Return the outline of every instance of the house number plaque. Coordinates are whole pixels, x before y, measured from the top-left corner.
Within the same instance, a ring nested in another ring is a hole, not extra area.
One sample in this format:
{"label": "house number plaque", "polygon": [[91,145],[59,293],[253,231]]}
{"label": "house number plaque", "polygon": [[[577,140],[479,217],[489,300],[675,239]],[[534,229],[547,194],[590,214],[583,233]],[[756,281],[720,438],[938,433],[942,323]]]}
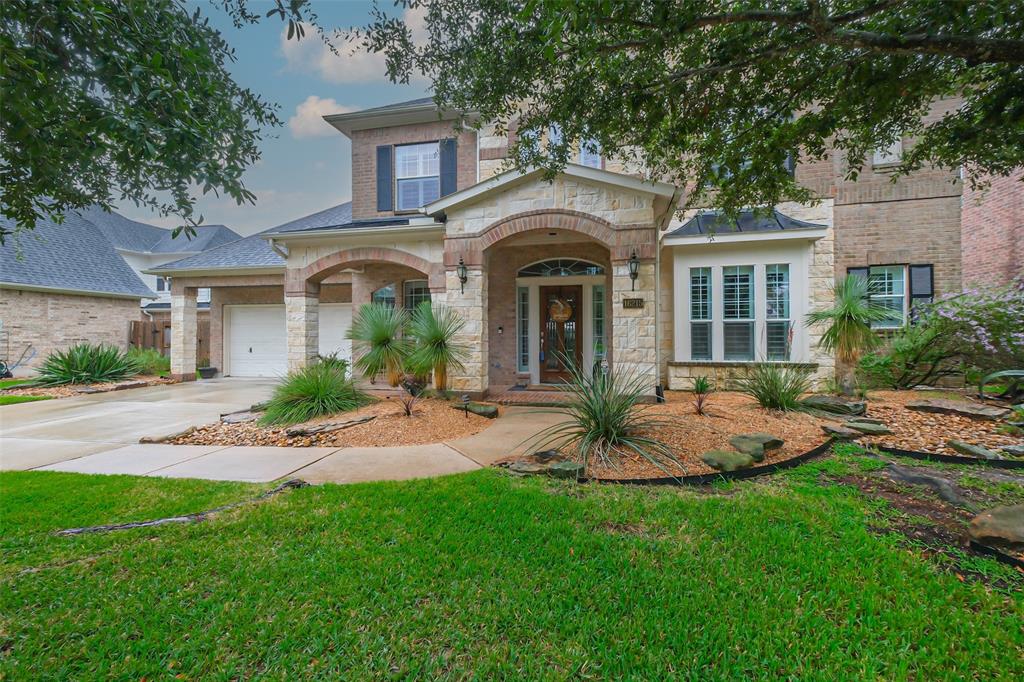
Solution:
{"label": "house number plaque", "polygon": [[644,307],[644,298],[624,298],[622,301],[623,309],[640,309]]}

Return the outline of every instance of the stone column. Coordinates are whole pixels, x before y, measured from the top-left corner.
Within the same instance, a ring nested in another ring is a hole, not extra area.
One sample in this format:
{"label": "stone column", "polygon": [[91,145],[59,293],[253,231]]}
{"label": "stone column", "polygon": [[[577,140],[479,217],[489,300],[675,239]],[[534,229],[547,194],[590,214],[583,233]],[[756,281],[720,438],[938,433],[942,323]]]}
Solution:
{"label": "stone column", "polygon": [[449,381],[451,390],[461,393],[467,393],[474,397],[482,397],[488,386],[488,362],[487,283],[484,269],[468,269],[467,274],[467,281],[464,286],[464,292],[455,270],[448,270],[446,274],[446,294],[443,301],[465,320],[465,326],[456,340],[468,347],[467,357],[463,360],[464,370],[451,370]]}
{"label": "stone column", "polygon": [[316,286],[316,291],[301,293],[290,293],[285,296],[287,347],[288,371],[292,372],[304,368],[316,360],[319,348],[319,292]]}
{"label": "stone column", "polygon": [[196,377],[197,351],[197,301],[198,287],[173,287],[171,298],[171,374],[173,379],[180,381],[194,381]]}
{"label": "stone column", "polygon": [[[835,298],[832,286],[836,275],[834,258],[835,250],[835,235],[834,228],[829,228],[825,237],[813,243],[811,250],[808,280],[809,312],[827,309],[834,305]],[[837,361],[833,354],[828,353],[820,347],[821,338],[825,330],[825,325],[807,326],[809,360],[819,365],[813,376],[813,384],[815,388],[823,387],[826,380],[837,378]],[[803,320],[794,320],[794,324],[803,324]]]}
{"label": "stone column", "polygon": [[[647,260],[640,263],[635,289],[629,275],[628,262],[613,262],[613,272],[611,297],[612,305],[612,371],[642,377],[649,395],[654,395],[657,381],[657,353],[655,301],[655,264],[653,260]],[[624,307],[624,299],[639,299],[643,301],[642,307]]]}

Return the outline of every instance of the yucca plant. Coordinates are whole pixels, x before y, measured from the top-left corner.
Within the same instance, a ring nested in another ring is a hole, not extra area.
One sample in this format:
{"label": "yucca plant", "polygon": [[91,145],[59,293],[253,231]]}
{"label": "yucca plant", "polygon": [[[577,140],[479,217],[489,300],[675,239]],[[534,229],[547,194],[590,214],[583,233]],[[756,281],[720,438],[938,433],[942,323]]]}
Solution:
{"label": "yucca plant", "polygon": [[751,396],[764,408],[785,411],[802,409],[801,396],[811,390],[811,372],[805,369],[794,367],[789,367],[775,363],[755,363],[749,370],[746,376],[737,380],[738,387],[741,392]]}
{"label": "yucca plant", "polygon": [[38,369],[33,383],[42,386],[52,386],[68,384],[82,384],[101,383],[118,381],[139,374],[140,366],[126,353],[113,345],[101,344],[79,343],[65,349],[52,352]]}
{"label": "yucca plant", "polygon": [[645,434],[653,429],[670,425],[668,420],[650,415],[648,411],[652,405],[643,401],[648,386],[647,379],[632,372],[617,371],[585,373],[566,355],[559,353],[559,358],[570,374],[570,381],[563,386],[568,398],[568,405],[562,410],[568,415],[566,420],[543,430],[527,442],[533,448],[539,449],[555,447],[573,452],[586,471],[593,459],[604,465],[617,466],[619,458],[631,453],[639,455],[670,475],[669,465],[683,466],[664,442]]}
{"label": "yucca plant", "polygon": [[372,379],[383,371],[390,385],[397,386],[404,374],[405,362],[411,350],[410,340],[405,337],[408,316],[405,310],[381,304],[366,304],[361,307],[353,320],[351,327],[347,335],[353,342],[356,359],[353,365],[368,378]]}
{"label": "yucca plant", "polygon": [[354,410],[369,403],[372,399],[365,393],[359,390],[343,369],[332,363],[314,363],[289,374],[277,385],[271,398],[266,404],[266,411],[261,420],[262,424],[287,425],[305,422],[321,416]]}
{"label": "yucca plant", "polygon": [[705,376],[698,376],[693,379],[693,384],[691,389],[694,399],[693,405],[694,405],[695,414],[702,416],[706,414],[706,406],[714,389],[709,379]]}
{"label": "yucca plant", "polygon": [[435,389],[442,392],[447,391],[449,369],[464,369],[463,361],[468,353],[468,347],[464,344],[456,342],[455,338],[465,326],[465,319],[450,308],[443,306],[432,306],[430,302],[425,301],[414,310],[408,330],[415,344],[408,358],[408,367],[417,375],[426,376],[433,372]]}
{"label": "yucca plant", "polygon": [[835,302],[830,308],[809,313],[805,317],[807,325],[827,325],[819,343],[821,348],[834,354],[844,366],[840,387],[845,395],[853,395],[855,391],[857,363],[863,353],[876,347],[880,340],[871,327],[872,323],[887,320],[890,314],[885,308],[872,302],[869,297],[870,287],[865,278],[848,274],[843,280],[831,286]]}

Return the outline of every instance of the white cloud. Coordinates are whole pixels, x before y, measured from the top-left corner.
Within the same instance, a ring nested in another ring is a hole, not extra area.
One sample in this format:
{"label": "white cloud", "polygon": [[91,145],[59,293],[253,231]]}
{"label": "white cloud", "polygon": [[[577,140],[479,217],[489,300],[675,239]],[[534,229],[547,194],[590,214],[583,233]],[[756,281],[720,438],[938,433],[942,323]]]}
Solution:
{"label": "white cloud", "polygon": [[[383,54],[366,52],[360,45],[346,42],[340,37],[335,39],[337,54],[331,51],[310,24],[304,24],[305,36],[299,40],[287,40],[287,29],[283,28],[280,37],[280,45],[287,69],[300,72],[313,73],[330,83],[343,84],[381,82],[386,80],[386,62]],[[402,19],[412,30],[414,41],[420,43],[426,40],[425,8],[406,9]],[[422,80],[422,75],[416,75],[412,80]]]}
{"label": "white cloud", "polygon": [[297,106],[295,114],[289,118],[288,125],[294,138],[301,139],[333,135],[335,131],[322,117],[327,114],[351,112],[354,108],[341,105],[333,98],[321,98],[315,95],[311,95]]}

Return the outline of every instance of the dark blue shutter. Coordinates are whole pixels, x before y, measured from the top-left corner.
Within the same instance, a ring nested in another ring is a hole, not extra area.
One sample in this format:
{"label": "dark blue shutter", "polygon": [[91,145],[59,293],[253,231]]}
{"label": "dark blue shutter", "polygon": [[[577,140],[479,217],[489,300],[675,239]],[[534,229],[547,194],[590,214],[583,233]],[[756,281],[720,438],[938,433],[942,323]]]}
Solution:
{"label": "dark blue shutter", "polygon": [[933,267],[930,263],[922,265],[909,265],[909,286],[910,298],[911,320],[915,322],[921,304],[932,303],[934,294]]}
{"label": "dark blue shutter", "polygon": [[457,141],[453,138],[443,139],[439,142],[440,168],[440,195],[444,197],[457,191]]}
{"label": "dark blue shutter", "polygon": [[377,202],[377,212],[393,211],[393,165],[392,161],[393,147],[389,145],[377,146],[376,153],[376,170],[377,186],[376,190]]}

